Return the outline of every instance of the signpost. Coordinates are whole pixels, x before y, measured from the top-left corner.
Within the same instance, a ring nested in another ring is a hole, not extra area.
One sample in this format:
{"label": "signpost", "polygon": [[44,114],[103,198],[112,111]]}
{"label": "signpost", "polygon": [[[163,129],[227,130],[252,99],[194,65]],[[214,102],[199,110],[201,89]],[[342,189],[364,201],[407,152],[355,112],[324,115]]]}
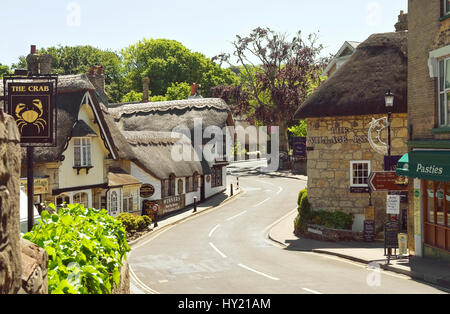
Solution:
{"label": "signpost", "polygon": [[28,206],[28,229],[30,232],[34,225],[33,201],[34,191],[34,175],[33,171],[34,163],[33,157],[34,147],[56,147],[56,98],[58,77],[51,75],[29,75],[7,75],[3,77],[4,95],[4,110],[14,118],[21,136],[21,146],[27,148],[27,184]]}
{"label": "signpost", "polygon": [[373,192],[394,191],[408,191],[408,182],[406,178],[400,177],[397,175],[395,171],[385,171],[381,172],[372,172],[369,177],[369,186]]}

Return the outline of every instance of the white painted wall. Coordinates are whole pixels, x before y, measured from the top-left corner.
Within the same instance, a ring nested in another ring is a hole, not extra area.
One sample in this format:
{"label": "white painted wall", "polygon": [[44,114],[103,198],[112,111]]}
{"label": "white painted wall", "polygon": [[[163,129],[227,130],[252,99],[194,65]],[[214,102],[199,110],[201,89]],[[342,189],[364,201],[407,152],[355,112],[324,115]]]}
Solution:
{"label": "white painted wall", "polygon": [[206,186],[205,193],[205,197],[208,198],[216,194],[218,194],[226,190],[227,184],[227,178],[226,167],[223,167],[222,171],[223,185],[221,186],[212,188],[211,185],[212,181],[211,179],[209,183],[205,181]]}

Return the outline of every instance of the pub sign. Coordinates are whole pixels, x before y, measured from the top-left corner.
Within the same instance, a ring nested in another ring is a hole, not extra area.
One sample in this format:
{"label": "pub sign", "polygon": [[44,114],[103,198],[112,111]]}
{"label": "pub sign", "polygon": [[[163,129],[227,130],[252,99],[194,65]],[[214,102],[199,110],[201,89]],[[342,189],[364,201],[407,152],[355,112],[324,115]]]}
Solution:
{"label": "pub sign", "polygon": [[7,101],[6,108],[7,113],[14,117],[19,131],[21,135],[21,142],[22,146],[56,146],[56,114],[55,89],[56,83],[50,80],[46,82],[40,81],[35,81],[31,80],[12,81],[7,83]]}

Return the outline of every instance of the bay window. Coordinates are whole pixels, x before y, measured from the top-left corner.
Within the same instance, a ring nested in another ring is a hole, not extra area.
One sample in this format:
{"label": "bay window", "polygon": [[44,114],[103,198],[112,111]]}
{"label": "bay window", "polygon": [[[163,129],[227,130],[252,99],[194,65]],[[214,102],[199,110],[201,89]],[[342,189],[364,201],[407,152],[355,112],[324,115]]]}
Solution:
{"label": "bay window", "polygon": [[123,204],[122,208],[123,212],[133,212],[137,210],[138,198],[137,192],[135,191],[132,192],[128,191],[129,192],[124,192],[123,197]]}

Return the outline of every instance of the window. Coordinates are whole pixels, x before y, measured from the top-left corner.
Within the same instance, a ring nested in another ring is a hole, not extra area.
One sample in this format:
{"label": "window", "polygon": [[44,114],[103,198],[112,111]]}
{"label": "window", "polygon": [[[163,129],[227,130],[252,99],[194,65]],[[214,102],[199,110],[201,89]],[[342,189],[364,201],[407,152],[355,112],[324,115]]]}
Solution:
{"label": "window", "polygon": [[450,113],[449,111],[450,107],[450,58],[445,60],[441,60],[439,63],[439,122],[440,126],[450,126],[450,119],[449,121]]}
{"label": "window", "polygon": [[222,167],[213,167],[212,170],[211,183],[211,187],[218,187],[223,185],[222,171]]}
{"label": "window", "polygon": [[86,193],[79,193],[74,195],[73,200],[74,204],[80,204],[86,207],[88,207],[88,194]]}
{"label": "window", "polygon": [[198,191],[199,185],[199,178],[198,173],[194,173],[193,180],[193,191]]}
{"label": "window", "polygon": [[186,193],[189,193],[194,191],[193,184],[193,177],[187,177],[186,180]]}
{"label": "window", "polygon": [[91,157],[91,142],[89,138],[75,138],[74,141],[74,166],[77,167],[90,167],[92,166]]}
{"label": "window", "polygon": [[167,198],[165,197],[169,196],[169,180],[162,180],[162,186],[161,188],[162,198]]}
{"label": "window", "polygon": [[450,244],[448,240],[450,237],[450,184],[445,182],[440,182],[423,180],[422,183],[424,214],[425,212],[424,223],[424,243],[441,249],[450,250]]}
{"label": "window", "polygon": [[450,14],[450,0],[441,0],[444,2],[443,5],[444,10],[444,14],[443,14],[444,16]]}
{"label": "window", "polygon": [[63,207],[65,203],[66,204],[70,204],[70,197],[65,195],[61,195],[56,198],[56,206],[59,207]]}
{"label": "window", "polygon": [[367,187],[368,185],[368,180],[370,173],[370,161],[351,161],[350,178],[350,186],[353,187]]}
{"label": "window", "polygon": [[109,210],[110,214],[114,215],[117,214],[118,208],[118,196],[116,191],[112,191],[110,197],[110,203]]}
{"label": "window", "polygon": [[169,178],[169,185],[168,196],[175,196],[176,194],[175,186],[176,180],[176,179],[175,175],[171,175]]}
{"label": "window", "polygon": [[123,197],[123,206],[122,208],[123,212],[132,212],[137,210],[137,202],[138,204],[137,196],[137,192],[135,191],[132,192],[128,191],[129,192],[124,192]]}

